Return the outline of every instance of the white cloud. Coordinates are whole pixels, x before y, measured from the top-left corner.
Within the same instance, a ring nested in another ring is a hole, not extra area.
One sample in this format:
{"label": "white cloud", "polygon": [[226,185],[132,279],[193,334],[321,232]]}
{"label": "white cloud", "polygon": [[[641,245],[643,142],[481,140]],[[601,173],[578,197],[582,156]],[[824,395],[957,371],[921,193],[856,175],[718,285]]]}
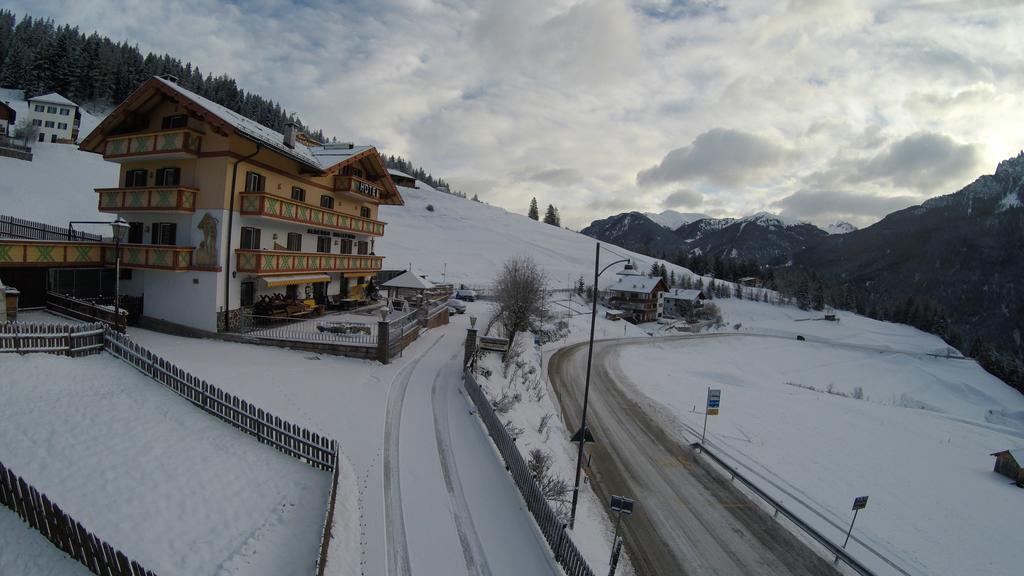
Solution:
{"label": "white cloud", "polygon": [[[1024,120],[1024,75],[1019,74],[1019,38],[1024,6],[1010,2],[945,2],[913,8],[897,0],[767,2],[740,0],[726,4],[709,0],[578,0],[470,1],[384,0],[218,3],[201,0],[150,2],[11,0],[6,6],[17,13],[48,17],[193,62],[205,72],[234,75],[241,87],[274,99],[312,124],[341,139],[367,142],[410,159],[470,194],[521,213],[532,196],[558,206],[566,223],[577,228],[620,207],[656,211],[681,181],[703,200],[694,210],[735,215],[763,209],[798,190],[851,190],[881,198],[941,194],[1024,147],[1018,130]],[[880,202],[865,219],[878,218],[888,205]]]}

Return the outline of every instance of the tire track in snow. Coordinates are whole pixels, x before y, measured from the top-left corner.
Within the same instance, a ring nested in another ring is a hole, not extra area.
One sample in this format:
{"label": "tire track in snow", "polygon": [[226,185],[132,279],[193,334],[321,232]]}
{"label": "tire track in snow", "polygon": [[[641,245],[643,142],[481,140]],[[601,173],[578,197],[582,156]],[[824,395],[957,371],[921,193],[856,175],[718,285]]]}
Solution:
{"label": "tire track in snow", "polygon": [[[446,375],[444,368],[435,375],[431,393],[434,418],[435,437],[444,480],[449,497],[453,518],[465,561],[468,574],[479,576],[491,576],[491,571],[478,536],[465,496],[451,447],[451,438],[447,397],[443,397],[439,384]],[[454,354],[446,366],[458,365],[458,354]]]}
{"label": "tire track in snow", "polygon": [[443,337],[442,334],[428,348],[401,370],[392,383],[387,404],[385,432],[383,477],[386,535],[387,574],[391,576],[412,576],[401,497],[399,455],[400,426],[404,401],[409,382],[417,365]]}

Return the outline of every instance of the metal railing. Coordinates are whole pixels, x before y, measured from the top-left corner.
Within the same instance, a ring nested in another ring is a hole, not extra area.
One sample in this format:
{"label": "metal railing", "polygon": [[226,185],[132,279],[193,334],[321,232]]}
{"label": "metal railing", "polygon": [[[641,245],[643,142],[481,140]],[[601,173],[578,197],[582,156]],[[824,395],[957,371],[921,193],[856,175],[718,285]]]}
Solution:
{"label": "metal railing", "polygon": [[274,316],[264,316],[243,312],[239,331],[245,335],[260,338],[315,343],[369,346],[376,346],[378,342],[378,331],[376,323],[362,323],[349,321],[333,320],[329,316],[312,319],[293,318]]}
{"label": "metal railing", "polygon": [[593,572],[572,540],[565,525],[551,507],[518,450],[514,441],[509,435],[505,427],[500,421],[470,370],[466,370],[464,377],[465,389],[472,400],[491,438],[505,462],[506,466],[552,552],[556,560],[563,568],[567,576],[595,576]]}
{"label": "metal railing", "polygon": [[12,238],[59,241],[71,240],[102,241],[102,237],[98,235],[23,219],[5,215],[0,215],[0,238]]}

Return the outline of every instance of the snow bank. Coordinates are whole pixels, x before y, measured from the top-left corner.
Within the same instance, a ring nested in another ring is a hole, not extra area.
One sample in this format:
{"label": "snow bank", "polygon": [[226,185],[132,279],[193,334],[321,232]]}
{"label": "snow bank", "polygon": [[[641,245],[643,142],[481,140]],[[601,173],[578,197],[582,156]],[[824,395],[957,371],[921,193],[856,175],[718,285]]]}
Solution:
{"label": "snow bank", "polygon": [[77,359],[46,355],[0,356],[0,439],[0,459],[96,534],[155,572],[162,574],[273,574],[311,572],[315,563],[330,477],[251,438],[199,410],[185,400],[116,359],[106,354]]}

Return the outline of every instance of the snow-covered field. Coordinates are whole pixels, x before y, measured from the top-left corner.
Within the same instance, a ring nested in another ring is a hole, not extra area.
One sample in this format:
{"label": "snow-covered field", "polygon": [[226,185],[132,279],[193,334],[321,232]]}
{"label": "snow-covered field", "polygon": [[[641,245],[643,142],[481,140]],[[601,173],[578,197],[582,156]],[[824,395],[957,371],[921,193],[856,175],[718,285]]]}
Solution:
{"label": "snow-covered field", "polygon": [[87,576],[92,573],[83,565],[69,557],[53,545],[40,533],[21,520],[18,515],[4,506],[0,506],[0,575],[33,576]]}
{"label": "snow-covered field", "polygon": [[[721,415],[709,418],[707,444],[747,473],[761,486],[837,542],[842,540],[850,520],[853,497],[870,495],[869,507],[860,514],[849,547],[857,557],[883,574],[892,572],[864,548],[868,546],[915,574],[1011,574],[1019,570],[1019,521],[1010,511],[1020,509],[1022,492],[993,471],[990,453],[1024,444],[1024,397],[967,360],[932,357],[928,353],[945,350],[940,339],[908,327],[840,313],[840,322],[794,321],[814,314],[750,301],[718,300],[728,327],[719,335],[622,347],[617,361],[633,378],[641,392],[668,409],[661,414],[689,442],[700,438],[707,387],[722,389]],[[796,334],[805,335],[808,341],[796,341]]]}
{"label": "snow-covered field", "polygon": [[[0,356],[0,439],[0,459],[100,537],[159,574],[253,574],[312,573],[316,557],[330,477],[257,441],[207,414],[112,356],[106,354],[75,359],[53,355]],[[13,566],[33,550],[4,549],[0,556],[14,555]]]}

